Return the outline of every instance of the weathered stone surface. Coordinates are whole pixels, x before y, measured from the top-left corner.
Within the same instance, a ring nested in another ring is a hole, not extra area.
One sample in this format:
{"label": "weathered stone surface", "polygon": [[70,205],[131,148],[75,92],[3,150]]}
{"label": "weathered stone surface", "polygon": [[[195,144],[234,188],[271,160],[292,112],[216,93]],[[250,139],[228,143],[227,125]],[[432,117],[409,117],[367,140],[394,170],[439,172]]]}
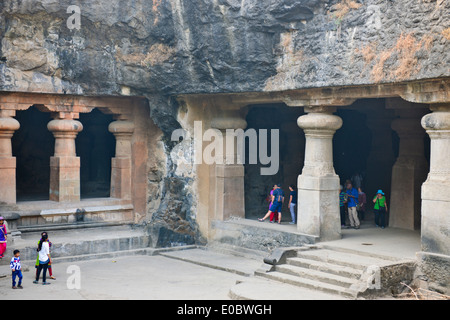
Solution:
{"label": "weathered stone surface", "polygon": [[[7,59],[2,66],[1,90],[39,90],[57,92],[108,94],[120,94],[122,85],[131,88],[131,92],[164,93],[236,92],[290,89],[309,87],[360,84],[449,76],[449,70],[445,66],[449,58],[448,39],[449,18],[447,14],[450,4],[446,1],[423,1],[405,0],[399,1],[285,0],[241,1],[229,0],[207,1],[161,0],[145,1],[141,0],[125,5],[120,1],[24,1],[6,0],[1,3],[1,56]],[[67,25],[69,5],[79,5],[81,12],[81,28],[69,30]]]}

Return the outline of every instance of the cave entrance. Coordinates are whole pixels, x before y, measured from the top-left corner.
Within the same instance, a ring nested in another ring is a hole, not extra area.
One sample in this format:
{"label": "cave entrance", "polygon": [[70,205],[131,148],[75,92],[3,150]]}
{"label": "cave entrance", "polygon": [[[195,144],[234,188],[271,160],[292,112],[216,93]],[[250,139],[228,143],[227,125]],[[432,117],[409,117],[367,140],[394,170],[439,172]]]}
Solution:
{"label": "cave entrance", "polygon": [[[272,175],[261,175],[261,168],[266,166],[261,164],[258,156],[258,163],[254,164],[250,164],[248,157],[250,145],[246,144],[246,153],[247,158],[244,165],[245,173],[244,183],[245,193],[245,218],[250,219],[261,218],[268,210],[269,202],[267,201],[274,184],[281,184],[286,196],[289,197],[289,185],[297,185],[297,178],[303,166],[303,160],[305,137],[303,131],[297,126],[297,119],[304,113],[302,108],[297,108],[289,107],[283,104],[275,104],[253,105],[249,107],[249,111],[246,118],[247,124],[247,129],[255,129],[259,137],[261,129],[266,129],[270,136],[272,130],[278,130],[279,136],[279,168],[276,174]],[[287,216],[289,211],[287,207],[288,202],[286,200],[282,211],[284,215],[283,221],[287,221]],[[269,153],[272,149],[270,144],[271,140],[269,136],[267,149]]]}
{"label": "cave entrance", "polygon": [[[358,99],[351,105],[337,108],[335,114],[342,119],[344,125],[333,135],[333,155],[334,169],[340,180],[341,185],[345,186],[346,180],[352,180],[355,187],[355,175],[361,176],[362,180],[361,190],[366,193],[366,212],[362,217],[368,224],[372,224],[373,204],[371,200],[376,194],[377,190],[382,189],[386,196],[388,204],[398,202],[404,197],[402,191],[392,190],[396,188],[394,183],[405,183],[404,189],[411,188],[411,182],[418,191],[423,180],[407,182],[407,177],[392,175],[396,170],[394,164],[399,163],[400,169],[408,155],[401,156],[401,140],[398,133],[393,128],[395,121],[403,121],[405,115],[419,126],[416,131],[420,131],[420,116],[413,118],[412,113],[417,106],[407,104],[407,109],[399,113],[399,100],[377,99]],[[247,129],[255,129],[258,134],[260,129],[279,129],[279,170],[275,175],[261,176],[260,169],[265,166],[260,163],[250,164],[248,157],[244,165],[245,171],[244,187],[245,193],[245,218],[254,219],[262,217],[268,210],[269,205],[267,199],[274,184],[281,183],[285,196],[289,197],[289,185],[297,186],[297,179],[303,168],[305,148],[305,136],[303,130],[298,127],[296,119],[305,114],[303,108],[289,107],[282,103],[278,104],[250,105],[246,117]],[[429,137],[424,134],[423,145],[420,140],[417,148],[423,149],[422,156],[426,161],[419,161],[420,171],[427,172],[426,162],[429,161]],[[412,196],[416,207],[412,210],[416,215],[420,215],[420,191],[407,197]],[[286,199],[282,209],[283,215],[282,222],[290,222],[290,217]],[[420,229],[420,217],[415,217],[415,227],[408,226],[409,229]],[[389,225],[391,211],[389,209],[386,218],[386,225]],[[405,223],[397,223],[393,226],[404,228]],[[394,206],[392,214],[400,215]],[[407,175],[418,175],[409,171],[405,171]],[[246,143],[246,154],[248,156],[249,147]],[[402,214],[406,216],[413,215],[413,212]],[[299,210],[303,205],[299,204]]]}
{"label": "cave entrance", "polygon": [[79,120],[83,125],[83,130],[77,135],[76,142],[76,148],[77,154],[80,158],[80,194],[81,198],[104,198],[110,196],[111,174],[111,159],[115,154],[115,145],[116,143],[114,135],[108,131],[108,126],[113,120],[112,115],[105,114],[94,108],[92,112],[80,114]]}
{"label": "cave entrance", "polygon": [[13,154],[16,158],[16,189],[17,201],[24,201],[45,200],[49,200],[50,170],[50,158],[54,153],[54,138],[52,133],[47,129],[47,125],[51,118],[49,112],[41,112],[35,105],[26,110],[16,111],[16,118],[20,124],[19,130],[17,130],[12,138],[12,148]]}
{"label": "cave entrance", "polygon": [[[358,174],[362,179],[362,189],[365,190],[364,181],[367,171],[367,161],[372,149],[372,132],[367,126],[367,115],[355,110],[348,110],[338,109],[336,113],[343,121],[343,125],[335,134],[333,138],[333,152],[334,168],[336,173],[340,178],[341,185],[345,186],[345,181],[350,180],[355,184],[355,179]],[[389,172],[391,168],[386,168],[386,171]],[[388,179],[390,182],[390,173]],[[358,187],[357,183],[354,187]]]}

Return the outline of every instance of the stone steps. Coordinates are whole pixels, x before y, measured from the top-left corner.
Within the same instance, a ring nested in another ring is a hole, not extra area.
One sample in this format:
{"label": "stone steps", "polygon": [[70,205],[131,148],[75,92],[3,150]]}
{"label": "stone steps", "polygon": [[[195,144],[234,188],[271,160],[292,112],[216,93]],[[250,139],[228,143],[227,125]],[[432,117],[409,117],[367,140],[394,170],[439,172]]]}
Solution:
{"label": "stone steps", "polygon": [[295,253],[287,251],[284,256],[274,260],[268,258],[266,263],[273,264],[270,268],[260,268],[255,272],[255,276],[278,281],[280,282],[339,296],[352,299],[356,299],[359,295],[367,289],[366,284],[369,269],[375,266],[380,270],[401,263],[400,259],[346,249],[316,246],[297,248]]}
{"label": "stone steps", "polygon": [[325,263],[320,261],[307,259],[298,257],[287,258],[287,263],[291,265],[310,269],[311,270],[315,270],[325,272],[336,275],[350,278],[354,279],[358,279],[361,275],[361,271],[357,269],[350,267],[331,264]]}
{"label": "stone steps", "polygon": [[335,285],[320,281],[289,274],[283,272],[277,271],[262,274],[257,271],[255,275],[262,276],[266,278],[297,286],[304,288],[315,290],[326,293],[342,296],[348,298],[354,298],[355,294],[347,288],[341,286]]}
{"label": "stone steps", "polygon": [[333,265],[347,267],[357,270],[363,270],[372,265],[383,265],[391,263],[392,261],[381,258],[365,256],[355,252],[352,253],[339,251],[332,249],[321,249],[317,250],[298,251],[297,257],[326,263]]}

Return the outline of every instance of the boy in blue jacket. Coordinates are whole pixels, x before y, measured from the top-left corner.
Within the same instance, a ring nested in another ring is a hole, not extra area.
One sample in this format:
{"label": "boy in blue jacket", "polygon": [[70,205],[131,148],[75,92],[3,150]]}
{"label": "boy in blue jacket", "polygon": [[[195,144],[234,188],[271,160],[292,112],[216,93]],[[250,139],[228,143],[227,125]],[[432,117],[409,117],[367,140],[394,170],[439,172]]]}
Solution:
{"label": "boy in blue jacket", "polygon": [[[23,277],[22,272],[20,258],[20,251],[15,249],[13,253],[14,255],[12,258],[10,263],[10,267],[12,271],[12,289],[23,289],[22,284],[21,286]],[[16,288],[16,277],[18,277],[18,285]]]}

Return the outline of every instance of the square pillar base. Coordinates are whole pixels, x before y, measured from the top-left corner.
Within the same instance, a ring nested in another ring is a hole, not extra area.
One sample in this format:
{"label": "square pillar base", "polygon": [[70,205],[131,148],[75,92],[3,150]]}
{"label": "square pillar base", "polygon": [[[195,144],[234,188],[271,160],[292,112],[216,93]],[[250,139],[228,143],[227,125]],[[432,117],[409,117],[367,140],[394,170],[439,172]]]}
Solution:
{"label": "square pillar base", "polygon": [[450,194],[448,191],[450,188],[450,182],[446,180],[439,181],[427,180],[422,187],[422,218],[421,235],[422,251],[450,256],[450,244],[449,240],[450,228]]}
{"label": "square pillar base", "polygon": [[215,165],[214,175],[215,177],[215,182],[214,186],[215,190],[215,215],[216,219],[222,221],[234,217],[245,218],[244,174],[245,174],[243,165]]}
{"label": "square pillar base", "polygon": [[16,157],[9,157],[7,158],[0,158],[0,203],[12,204],[16,203]]}
{"label": "square pillar base", "polygon": [[51,201],[64,202],[75,202],[80,201],[80,157],[50,157],[50,185],[49,198]]}
{"label": "square pillar base", "polygon": [[320,241],[336,240],[341,238],[341,230],[339,204],[339,177],[335,175],[331,176],[317,177],[301,175],[298,178],[298,201],[299,207],[298,211],[297,228],[299,232],[319,237]]}
{"label": "square pillar base", "polygon": [[114,198],[125,199],[131,199],[131,158],[112,158],[111,185],[110,196]]}

